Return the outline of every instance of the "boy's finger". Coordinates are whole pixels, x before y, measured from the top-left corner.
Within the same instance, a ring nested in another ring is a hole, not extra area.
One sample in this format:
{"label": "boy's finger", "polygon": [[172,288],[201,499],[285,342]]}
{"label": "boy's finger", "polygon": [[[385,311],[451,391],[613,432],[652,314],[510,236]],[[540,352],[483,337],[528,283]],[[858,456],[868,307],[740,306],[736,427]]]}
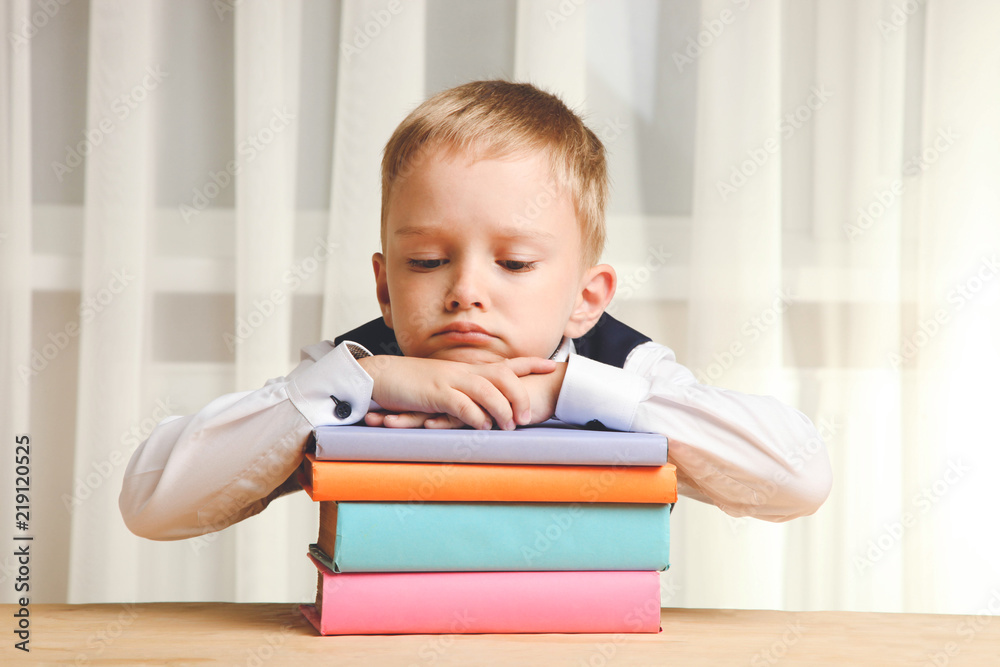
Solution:
{"label": "boy's finger", "polygon": [[[498,366],[487,376],[503,396],[504,400],[509,404],[512,422],[506,430],[510,430],[519,424],[526,424],[530,418],[530,395],[525,385],[520,379],[521,375],[517,374],[514,370],[503,366]],[[498,420],[497,424],[505,424]]]}
{"label": "boy's finger", "polygon": [[383,426],[384,420],[386,413],[373,411],[366,414],[364,420],[367,426]]}
{"label": "boy's finger", "polygon": [[[518,409],[523,410],[527,400],[527,392],[515,385],[519,384],[516,376],[501,367],[497,367],[485,371],[481,374],[470,375],[457,389],[462,391],[484,411],[488,414],[487,419],[492,418],[501,429],[511,430],[516,426],[515,419],[515,406],[504,390],[516,396],[518,400]],[[523,396],[517,394],[518,388],[523,392]]]}
{"label": "boy's finger", "polygon": [[465,427],[467,425],[451,415],[443,414],[445,415],[437,415],[424,422],[424,427],[430,429],[457,429]]}
{"label": "boy's finger", "polygon": [[525,375],[538,373],[540,374],[549,373],[555,370],[556,366],[556,362],[552,360],[539,357],[518,357],[505,360],[503,364],[520,377]]}
{"label": "boy's finger", "polygon": [[[441,411],[455,417],[463,423],[481,430],[488,430],[492,428],[493,421],[484,409],[489,407],[481,404],[482,399],[475,398],[465,391],[456,387],[446,404]],[[489,385],[496,396],[501,396],[496,388],[485,378],[478,378]],[[481,394],[482,385],[479,385]],[[504,420],[497,423],[506,423]],[[509,420],[509,415],[506,419]]]}
{"label": "boy's finger", "polygon": [[430,415],[428,413],[416,412],[404,412],[406,413],[390,414],[385,416],[384,422],[384,426],[391,428],[417,428],[421,427]]}

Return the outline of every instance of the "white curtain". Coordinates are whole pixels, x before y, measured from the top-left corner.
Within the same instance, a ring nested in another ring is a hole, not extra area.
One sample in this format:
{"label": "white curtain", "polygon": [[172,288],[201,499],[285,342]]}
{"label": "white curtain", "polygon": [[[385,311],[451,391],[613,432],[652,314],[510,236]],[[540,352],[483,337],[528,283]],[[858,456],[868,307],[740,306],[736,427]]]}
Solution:
{"label": "white curtain", "polygon": [[[0,437],[4,438],[4,494],[0,503],[0,510],[14,521],[17,502],[15,494],[15,453],[23,454],[15,448],[29,435],[26,446],[31,447],[29,425],[29,395],[25,379],[17,371],[30,365],[31,299],[31,203],[32,197],[29,165],[31,160],[31,106],[30,51],[23,42],[12,42],[0,51],[0,377]],[[0,11],[0,34],[6,35],[28,19],[29,7],[27,0],[5,3]],[[12,553],[0,557],[0,581],[9,582],[16,573],[17,562]],[[25,536],[31,528],[30,522],[27,530],[18,530],[14,523],[14,534]]]}
{"label": "white curtain", "polygon": [[[32,571],[36,602],[189,600],[304,601],[314,596],[314,574],[303,554],[318,525],[315,507],[302,493],[279,500],[259,516],[224,531],[177,543],[144,542],[123,528],[116,501],[128,456],[160,418],[195,411],[219,394],[256,387],[295,366],[299,346],[334,336],[377,315],[369,261],[378,244],[380,152],[396,124],[427,95],[474,78],[506,77],[533,82],[559,94],[581,113],[608,147],[613,184],[606,260],[616,265],[621,282],[612,313],[672,348],[703,382],[777,397],[809,414],[824,436],[835,470],[834,492],[816,515],[780,525],[729,517],[715,508],[682,498],[673,515],[672,569],[663,575],[664,606],[824,609],[977,613],[1000,583],[1000,541],[987,518],[1000,445],[993,422],[1000,371],[1000,86],[1000,7],[988,0],[678,0],[597,0],[237,1],[79,0],[69,3],[11,0],[0,13],[0,27],[8,42],[0,55],[0,401],[8,471],[17,434],[32,437],[31,532],[40,546]],[[3,515],[14,516],[13,474],[0,481]],[[0,579],[10,579],[13,560],[0,558]]]}

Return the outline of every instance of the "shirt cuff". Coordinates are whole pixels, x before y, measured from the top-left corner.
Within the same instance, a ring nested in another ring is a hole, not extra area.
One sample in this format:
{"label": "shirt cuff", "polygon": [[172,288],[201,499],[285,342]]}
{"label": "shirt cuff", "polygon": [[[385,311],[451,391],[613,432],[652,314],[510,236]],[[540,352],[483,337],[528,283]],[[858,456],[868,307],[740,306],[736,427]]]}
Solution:
{"label": "shirt cuff", "polygon": [[596,420],[609,429],[624,431],[630,431],[638,404],[649,394],[650,382],[645,378],[620,368],[599,362],[573,353],[569,358],[567,368],[555,409],[555,416],[563,422],[580,425]]}
{"label": "shirt cuff", "polygon": [[289,383],[288,390],[291,401],[312,426],[353,424],[363,419],[370,407],[373,380],[361,367],[356,357],[371,356],[365,348],[354,343],[345,341],[323,356]]}

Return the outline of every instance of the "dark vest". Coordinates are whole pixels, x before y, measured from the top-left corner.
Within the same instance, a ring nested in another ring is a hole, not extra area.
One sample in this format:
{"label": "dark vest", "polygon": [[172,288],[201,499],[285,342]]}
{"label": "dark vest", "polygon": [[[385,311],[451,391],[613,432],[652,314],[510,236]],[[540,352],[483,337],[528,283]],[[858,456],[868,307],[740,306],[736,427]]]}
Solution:
{"label": "dark vest", "polygon": [[[631,328],[604,312],[594,327],[581,337],[573,339],[576,353],[602,363],[622,368],[630,351],[640,344],[650,341],[650,338]],[[401,350],[395,338],[394,331],[386,326],[382,318],[378,318],[335,338],[335,344],[339,345],[342,341],[347,340],[360,344],[376,355],[387,354],[401,356]]]}

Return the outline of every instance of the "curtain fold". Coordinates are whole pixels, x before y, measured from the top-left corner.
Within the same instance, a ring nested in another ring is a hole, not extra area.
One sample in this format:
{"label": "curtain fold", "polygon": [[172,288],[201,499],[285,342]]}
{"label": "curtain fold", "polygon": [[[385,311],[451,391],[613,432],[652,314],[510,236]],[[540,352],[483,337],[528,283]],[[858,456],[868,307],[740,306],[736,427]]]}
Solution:
{"label": "curtain fold", "polygon": [[[689,353],[687,364],[702,380],[753,393],[779,393],[782,335],[781,316],[786,304],[781,277],[781,154],[772,146],[781,146],[776,126],[780,117],[782,20],[779,0],[752,3],[697,60],[696,128],[688,303]],[[714,508],[686,502],[684,516],[678,523],[675,563],[686,568],[684,600],[699,599],[711,606],[740,607],[754,604],[781,605],[784,531],[780,526],[734,521]],[[701,3],[701,25],[720,20],[724,12],[732,12],[732,3],[719,0]],[[753,338],[746,336],[745,324],[755,317],[767,323],[756,328]],[[730,76],[738,62],[742,76]]]}
{"label": "curtain fold", "polygon": [[[815,553],[842,581],[836,590],[824,591],[837,597],[844,608],[869,609],[876,599],[889,610],[902,611],[901,550],[891,549],[876,559],[867,557],[867,540],[878,540],[885,524],[902,511],[901,475],[905,459],[900,430],[903,418],[900,371],[885,361],[885,355],[899,340],[902,310],[902,204],[897,192],[901,189],[907,71],[905,30],[884,36],[876,27],[891,9],[886,3],[818,3],[815,19],[817,41],[812,83],[825,90],[826,100],[810,122],[815,127],[809,212],[817,245],[817,273],[835,297],[818,305],[832,365],[841,370],[818,375],[817,413],[838,425],[832,454],[837,481],[829,504],[838,510],[837,519],[854,527],[850,535],[826,552]],[[855,45],[848,53],[842,47],[848,38]]]}
{"label": "curtain fold", "polygon": [[[234,20],[235,42],[235,82],[236,212],[236,319],[234,323],[236,390],[252,390],[290,366],[289,354],[294,293],[285,278],[293,263],[296,213],[297,155],[300,111],[301,23],[301,1],[277,3],[254,0],[236,5]],[[291,590],[309,590],[301,567],[302,545],[315,537],[315,508],[299,497],[275,503],[271,510],[235,527],[235,596],[239,601],[267,601],[286,598]]]}
{"label": "curtain fold", "polygon": [[[928,6],[919,153],[910,157],[912,166],[920,173],[918,282],[915,315],[903,331],[902,366],[915,376],[916,393],[913,455],[917,460],[907,481],[907,505],[914,519],[906,544],[908,555],[922,555],[907,561],[907,580],[925,582],[907,589],[910,609],[965,612],[985,610],[1000,578],[1000,538],[984,520],[993,502],[994,472],[1000,465],[995,424],[1000,366],[1000,164],[996,158],[1000,137],[1000,44],[990,36],[1000,29],[1000,6],[984,0],[962,0],[952,3],[935,3]],[[969,574],[975,572],[980,586],[968,586]]]}
{"label": "curtain fold", "polygon": [[[31,371],[31,223],[31,123],[30,50],[26,43],[11,41],[0,52],[0,379],[0,436],[6,444],[3,451],[15,454],[16,437],[29,433],[29,395]],[[0,11],[0,35],[17,35],[23,26],[28,25],[30,10],[28,0],[16,0],[5,4]],[[14,517],[15,494],[5,491],[0,504],[5,516]],[[13,572],[16,561],[12,554],[0,558],[0,568],[4,573]]]}
{"label": "curtain fold", "polygon": [[118,513],[117,500],[120,484],[106,483],[104,472],[117,458],[130,430],[143,418],[143,362],[148,329],[145,318],[149,295],[147,291],[147,237],[152,218],[155,144],[152,137],[154,93],[164,77],[155,60],[154,3],[150,1],[94,0],[91,5],[86,127],[96,138],[86,162],[85,182],[83,267],[79,316],[80,346],[76,440],[73,455],[75,477],[94,490],[73,505],[68,602],[110,602],[133,599],[140,575],[139,544],[129,534]]}

